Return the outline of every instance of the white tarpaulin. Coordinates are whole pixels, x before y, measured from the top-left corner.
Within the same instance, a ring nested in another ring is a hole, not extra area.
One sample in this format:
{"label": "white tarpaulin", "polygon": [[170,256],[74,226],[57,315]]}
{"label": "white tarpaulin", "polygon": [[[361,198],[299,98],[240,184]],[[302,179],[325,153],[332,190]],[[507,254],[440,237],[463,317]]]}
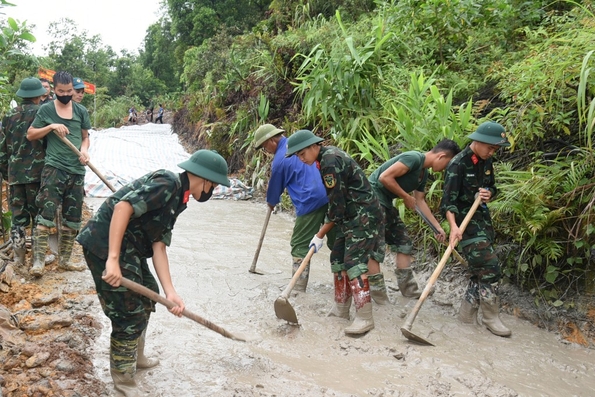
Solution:
{"label": "white tarpaulin", "polygon": [[[96,131],[90,130],[90,146],[89,151],[91,163],[108,181],[116,190],[147,173],[160,169],[165,169],[175,172],[183,172],[177,165],[190,157],[179,142],[178,135],[173,133],[169,124],[154,124],[150,124],[127,126]],[[236,179],[231,179],[231,187],[218,186],[214,191],[213,199],[228,199],[243,200],[252,198],[253,188],[245,186],[242,182]],[[87,197],[108,197],[113,193],[88,166],[85,177],[85,190]]]}

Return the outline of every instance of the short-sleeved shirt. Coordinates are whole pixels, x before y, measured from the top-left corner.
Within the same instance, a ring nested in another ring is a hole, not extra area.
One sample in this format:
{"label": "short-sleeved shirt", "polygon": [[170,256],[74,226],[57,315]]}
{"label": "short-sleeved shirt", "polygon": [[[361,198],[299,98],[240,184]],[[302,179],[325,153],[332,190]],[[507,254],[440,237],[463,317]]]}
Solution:
{"label": "short-sleeved shirt", "polygon": [[415,151],[408,151],[394,157],[384,163],[370,175],[369,180],[377,195],[382,205],[388,208],[393,206],[392,202],[397,196],[386,188],[379,180],[381,174],[397,162],[401,162],[410,170],[405,174],[395,179],[398,184],[406,193],[410,193],[414,191],[424,192],[428,177],[428,170],[423,168],[425,158],[425,154]]}
{"label": "short-sleeved shirt", "polygon": [[[72,119],[63,119],[57,114],[54,100],[45,104],[40,107],[32,124],[36,128],[41,128],[54,123],[63,124],[68,128],[69,132],[66,137],[76,148],[80,150],[82,142],[82,130],[87,130],[91,129],[90,118],[87,110],[84,106],[72,101]],[[85,166],[81,164],[77,155],[57,136],[52,131],[44,137],[47,143],[45,163],[60,170],[68,172],[72,174],[85,175]]]}
{"label": "short-sleeved shirt", "polygon": [[115,205],[121,201],[127,201],[133,208],[134,212],[128,224],[122,243],[121,254],[132,253],[142,258],[149,258],[153,256],[152,244],[156,242],[162,242],[169,247],[171,240],[171,234],[178,215],[186,209],[187,195],[184,194],[190,189],[187,173],[177,174],[167,170],[159,170],[147,174],[123,187],[107,199],[81,231],[77,240],[83,247],[98,257],[107,259],[108,255],[109,229]]}
{"label": "short-sleeved shirt", "polygon": [[2,121],[0,132],[0,171],[10,185],[17,184],[24,184],[40,182],[41,178],[41,174],[44,164],[45,151],[43,145],[43,140],[29,141],[27,138],[27,130],[33,121],[38,110],[39,106],[30,101],[25,100],[22,105],[15,108],[9,111]]}
{"label": "short-sleeved shirt", "polygon": [[323,182],[326,188],[329,201],[329,207],[328,214],[330,221],[337,223],[343,231],[349,231],[356,235],[361,232],[366,236],[369,228],[376,229],[383,219],[382,210],[379,202],[364,172],[354,160],[343,151],[333,146],[322,146],[317,160]]}
{"label": "short-sleeved shirt", "polygon": [[296,215],[300,216],[308,214],[324,206],[328,201],[325,188],[320,177],[320,173],[314,164],[308,165],[299,160],[298,156],[285,157],[287,150],[287,138],[282,136],[278,143],[271,167],[271,176],[267,190],[267,203],[274,206],[280,202],[280,197],[285,188],[289,191],[289,195],[296,210]]}

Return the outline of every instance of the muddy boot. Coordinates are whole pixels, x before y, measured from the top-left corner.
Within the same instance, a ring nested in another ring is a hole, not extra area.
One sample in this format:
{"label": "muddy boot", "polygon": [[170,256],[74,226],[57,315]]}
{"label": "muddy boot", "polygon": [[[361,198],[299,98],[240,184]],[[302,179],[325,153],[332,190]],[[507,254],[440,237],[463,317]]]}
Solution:
{"label": "muddy boot", "polygon": [[[307,264],[303,271],[296,282],[294,286],[294,290],[302,292],[305,292],[308,284],[309,276],[310,264]],[[292,278],[295,274],[303,261],[303,258],[298,258],[294,257],[293,260]]]}
{"label": "muddy boot", "polygon": [[11,239],[14,256],[13,257],[14,262],[19,265],[24,265],[25,261],[26,249],[26,238],[25,229],[21,226],[14,226],[11,231]]}
{"label": "muddy boot", "polygon": [[347,276],[340,273],[334,273],[335,301],[334,305],[331,309],[327,315],[327,317],[339,317],[349,319],[351,314],[349,314],[351,303],[351,288]]}
{"label": "muddy boot", "polygon": [[421,292],[415,279],[413,272],[411,268],[407,268],[401,269],[397,268],[395,271],[397,279],[398,286],[401,293],[404,297],[417,299],[421,296]]}
{"label": "muddy boot", "polygon": [[134,379],[136,371],[136,353],[138,346],[137,340],[127,341],[121,341],[117,340],[112,337],[110,341],[110,371],[114,384],[114,388],[126,397],[139,397],[144,396]]}
{"label": "muddy boot", "polygon": [[460,322],[467,324],[478,324],[477,317],[479,305],[479,286],[476,281],[470,280],[466,291],[464,295],[460,306],[459,313],[458,317]]}
{"label": "muddy boot", "polygon": [[356,309],[356,315],[353,323],[344,330],[346,335],[360,335],[365,333],[374,328],[374,323],[372,311],[372,305],[368,280],[358,277],[350,281],[350,284]]}
{"label": "muddy boot", "polygon": [[82,271],[87,267],[83,265],[79,265],[71,264],[70,260],[75,239],[79,231],[67,228],[63,228],[60,233],[59,238],[59,260],[58,267],[63,270],[72,271]]}
{"label": "muddy boot", "polygon": [[145,347],[146,329],[145,329],[139,338],[137,356],[137,367],[142,369],[151,368],[159,364],[159,360],[155,358],[150,358],[146,357],[144,351]]}
{"label": "muddy boot", "polygon": [[507,337],[511,335],[511,331],[502,323],[499,317],[499,311],[500,307],[498,295],[498,283],[492,284],[480,284],[479,290],[480,294],[480,305],[482,312],[482,322],[493,334],[504,337]]}
{"label": "muddy boot", "polygon": [[371,296],[375,304],[383,305],[390,304],[390,300],[388,296],[384,278],[383,273],[376,273],[378,274],[368,275],[368,279]]}
{"label": "muddy boot", "polygon": [[32,275],[36,277],[42,277],[45,265],[45,257],[48,246],[48,240],[50,232],[49,229],[45,229],[33,228],[33,265],[29,272]]}

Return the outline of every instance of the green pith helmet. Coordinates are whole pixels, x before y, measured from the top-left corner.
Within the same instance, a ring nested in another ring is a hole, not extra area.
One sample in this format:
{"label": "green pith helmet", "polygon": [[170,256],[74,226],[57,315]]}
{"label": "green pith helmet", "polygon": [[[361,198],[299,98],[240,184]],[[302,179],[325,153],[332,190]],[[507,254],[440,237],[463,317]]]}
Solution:
{"label": "green pith helmet", "polygon": [[496,145],[506,147],[510,146],[510,143],[508,142],[506,133],[504,127],[500,124],[496,122],[489,121],[483,123],[479,126],[475,132],[468,136],[472,140],[492,145]]}
{"label": "green pith helmet", "polygon": [[79,89],[83,88],[84,90],[85,86],[84,83],[82,79],[78,77],[74,77],[73,80],[73,89]]}
{"label": "green pith helmet", "polygon": [[16,94],[18,97],[25,98],[35,98],[46,94],[46,89],[42,85],[41,81],[39,79],[32,77],[26,78],[21,82],[20,87]]}
{"label": "green pith helmet", "polygon": [[193,174],[209,181],[229,187],[230,186],[230,182],[227,176],[228,167],[224,158],[215,151],[201,149],[196,152],[187,160],[177,165],[181,168]]}
{"label": "green pith helmet", "polygon": [[276,128],[273,124],[264,124],[258,128],[254,134],[254,138],[253,143],[256,148],[260,148],[265,141],[275,136],[284,132],[284,130]]}
{"label": "green pith helmet", "polygon": [[290,157],[299,151],[312,145],[323,141],[323,139],[314,135],[314,133],[309,130],[298,130],[288,138],[287,143],[287,148],[286,157]]}

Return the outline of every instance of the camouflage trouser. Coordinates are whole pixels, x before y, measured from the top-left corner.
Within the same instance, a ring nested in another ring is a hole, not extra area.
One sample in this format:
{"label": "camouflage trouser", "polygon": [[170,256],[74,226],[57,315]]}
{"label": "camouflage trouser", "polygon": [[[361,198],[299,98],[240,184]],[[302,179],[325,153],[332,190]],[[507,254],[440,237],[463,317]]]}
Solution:
{"label": "camouflage trouser", "polygon": [[498,282],[501,277],[501,271],[499,262],[492,245],[490,241],[483,239],[482,240],[470,242],[466,244],[464,240],[459,244],[462,250],[462,254],[468,262],[468,270],[471,276],[471,280],[480,284],[490,284]]}
{"label": "camouflage trouser", "polygon": [[399,216],[398,210],[394,207],[389,208],[382,206],[382,209],[385,215],[385,244],[389,246],[392,252],[400,253],[408,255],[412,255],[413,247],[412,241],[407,232],[406,226]]}
{"label": "camouflage trouser", "polygon": [[13,228],[18,227],[25,227],[30,225],[32,221],[34,222],[38,212],[35,200],[39,190],[40,185],[39,181],[34,183],[10,185],[10,209],[12,213],[12,224]]}
{"label": "camouflage trouser", "polygon": [[[114,288],[100,278],[105,268],[106,260],[98,257],[84,248],[83,251],[85,259],[93,277],[99,301],[106,316],[111,320],[112,330],[111,335],[112,365],[122,372],[128,372],[135,369],[138,340],[142,333],[146,329],[151,312],[155,312],[155,303],[149,299],[123,287]],[[123,276],[159,293],[159,287],[157,282],[150,271],[146,260],[126,253],[120,257],[121,268]]]}
{"label": "camouflage trouser", "polygon": [[358,277],[368,272],[368,263],[369,259],[374,259],[379,262],[383,262],[385,253],[384,230],[384,222],[380,220],[376,221],[367,222],[363,220],[362,224],[369,224],[368,228],[364,230],[360,229],[351,229],[343,225],[336,225],[335,228],[337,228],[335,242],[331,254],[331,272],[336,273],[346,270],[350,280]]}
{"label": "camouflage trouser", "polygon": [[36,204],[39,209],[36,223],[51,228],[56,227],[55,218],[57,208],[62,205],[62,223],[67,227],[74,230],[79,230],[81,226],[82,208],[84,197],[84,175],[72,174],[58,169],[48,165],[45,165],[42,172],[42,180],[39,192],[36,198]]}
{"label": "camouflage trouser", "polygon": [[[309,250],[309,244],[313,237],[320,229],[321,225],[325,223],[325,216],[329,205],[324,205],[324,206],[308,214],[296,217],[291,239],[290,243],[291,247],[291,255],[295,258],[304,258],[307,254]],[[335,228],[326,234],[328,248],[332,250],[335,237]]]}

